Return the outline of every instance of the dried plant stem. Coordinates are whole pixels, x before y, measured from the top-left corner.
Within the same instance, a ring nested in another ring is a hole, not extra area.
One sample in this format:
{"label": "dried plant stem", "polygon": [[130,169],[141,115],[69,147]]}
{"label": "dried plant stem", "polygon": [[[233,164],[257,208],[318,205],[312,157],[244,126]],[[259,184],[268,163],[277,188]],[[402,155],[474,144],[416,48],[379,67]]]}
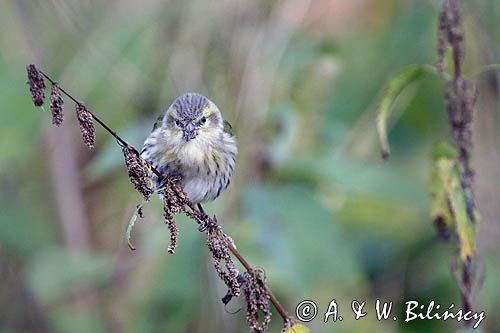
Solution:
{"label": "dried plant stem", "polygon": [[[120,144],[124,146],[128,146],[134,150],[138,155],[139,153],[136,148],[130,145],[114,131],[108,126],[102,120],[89,110],[87,110],[92,116],[96,122],[100,125],[116,139]],[[76,104],[81,104],[81,102],[79,101],[64,89],[60,86],[58,86],[60,91],[69,98]],[[47,80],[53,84],[57,84],[57,82],[51,78],[46,74],[40,70],[39,71]],[[163,178],[160,172],[152,166],[150,165],[151,169],[159,178]]]}
{"label": "dried plant stem", "polygon": [[[469,223],[475,225],[478,221],[478,215],[474,193],[474,170],[472,164],[472,120],[475,106],[477,91],[469,81],[461,75],[464,55],[464,34],[462,23],[460,5],[458,0],[445,0],[440,14],[438,36],[438,68],[442,73],[445,53],[447,49],[451,48],[453,75],[452,79],[445,91],[445,101],[453,139],[457,148],[460,177],[460,182],[465,208]],[[473,258],[471,254],[462,260],[461,267],[462,271],[461,278],[456,275],[457,283],[460,289],[464,312],[473,311],[473,292],[472,288],[474,279]],[[466,321],[464,326],[468,327],[472,324]],[[456,267],[452,266],[452,270],[455,274]]]}
{"label": "dried plant stem", "polygon": [[[279,302],[277,299],[268,287],[266,283],[265,286],[264,284],[265,288],[269,296],[271,302],[274,306],[282,318],[284,322],[290,321],[290,317],[284,308]],[[247,271],[248,273],[252,273],[253,272],[253,268],[239,252],[233,244],[229,244],[228,247],[231,252],[237,259]]]}
{"label": "dried plant stem", "polygon": [[[90,110],[88,111],[96,121],[97,122],[107,131],[121,143],[124,145],[128,145],[126,141],[121,138],[117,133],[110,128],[101,120],[93,113]],[[81,102],[79,101],[69,93],[63,88],[59,85],[59,90],[69,98],[75,103],[77,104],[81,104]],[[49,81],[53,84],[57,84],[57,82],[52,79],[46,74],[43,71],[39,70],[40,73]]]}
{"label": "dried plant stem", "polygon": [[[103,121],[92,112],[88,111],[99,125],[100,125],[117,140],[121,147],[128,147],[136,152],[138,156],[140,156],[139,152],[122,138]],[[290,323],[291,318],[272,292],[266,284],[264,284],[265,291],[268,295],[271,302],[274,306],[285,323]],[[235,245],[230,242],[226,246],[237,260],[238,260],[248,273],[253,273],[254,269],[237,249]],[[185,204],[187,205],[195,216],[201,216],[206,215],[201,205],[196,208],[189,200]],[[63,88],[58,85],[60,91],[75,103],[78,105],[82,103],[74,97]],[[153,173],[161,180],[165,180],[165,177],[155,168],[145,160],[144,160],[148,165]],[[55,81],[42,71],[38,71],[49,81],[53,84],[57,84],[57,82]],[[173,188],[177,195],[180,196],[183,194],[178,192],[177,188],[174,186]]]}

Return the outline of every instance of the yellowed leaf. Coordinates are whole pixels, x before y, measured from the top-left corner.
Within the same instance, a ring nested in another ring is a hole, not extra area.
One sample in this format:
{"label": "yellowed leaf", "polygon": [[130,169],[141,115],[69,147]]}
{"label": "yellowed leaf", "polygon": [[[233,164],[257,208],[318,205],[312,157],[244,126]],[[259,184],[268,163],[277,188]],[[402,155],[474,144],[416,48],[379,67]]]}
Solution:
{"label": "yellowed leaf", "polygon": [[433,151],[433,162],[431,178],[431,193],[430,214],[433,222],[438,230],[439,235],[444,238],[447,239],[452,232],[454,231],[455,227],[452,214],[450,211],[449,199],[447,191],[444,184],[446,175],[440,168],[440,161],[444,159],[447,160],[453,160],[457,157],[456,149],[446,144],[438,144]]}
{"label": "yellowed leaf", "polygon": [[456,230],[460,243],[460,257],[463,262],[467,262],[473,257],[475,250],[476,224],[469,220],[466,208],[465,196],[462,190],[459,171],[456,161],[454,159],[442,158],[436,162],[439,176],[443,182],[443,185],[449,199],[452,216],[455,222]]}
{"label": "yellowed leaf", "polygon": [[309,333],[311,332],[308,327],[300,323],[295,323],[293,326],[282,332],[287,333]]}

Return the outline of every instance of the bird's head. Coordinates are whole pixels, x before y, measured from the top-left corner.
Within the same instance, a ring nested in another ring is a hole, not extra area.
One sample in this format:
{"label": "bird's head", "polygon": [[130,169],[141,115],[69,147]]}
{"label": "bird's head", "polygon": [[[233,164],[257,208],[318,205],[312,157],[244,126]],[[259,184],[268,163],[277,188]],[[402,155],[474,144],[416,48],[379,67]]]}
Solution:
{"label": "bird's head", "polygon": [[172,104],[167,111],[163,120],[163,124],[170,132],[176,136],[182,136],[183,141],[187,142],[196,138],[200,135],[207,138],[215,135],[223,130],[223,121],[221,113],[217,106],[206,97],[197,93],[187,93],[178,97]]}

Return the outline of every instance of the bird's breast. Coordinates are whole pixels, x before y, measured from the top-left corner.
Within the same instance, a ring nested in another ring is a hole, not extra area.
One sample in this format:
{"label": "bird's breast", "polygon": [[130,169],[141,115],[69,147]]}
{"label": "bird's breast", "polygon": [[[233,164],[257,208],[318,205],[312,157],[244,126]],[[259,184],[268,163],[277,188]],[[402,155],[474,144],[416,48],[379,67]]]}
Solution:
{"label": "bird's breast", "polygon": [[206,143],[195,139],[182,144],[177,153],[177,158],[182,166],[185,168],[197,168],[202,165],[206,163],[207,157],[208,156],[213,153],[213,149]]}

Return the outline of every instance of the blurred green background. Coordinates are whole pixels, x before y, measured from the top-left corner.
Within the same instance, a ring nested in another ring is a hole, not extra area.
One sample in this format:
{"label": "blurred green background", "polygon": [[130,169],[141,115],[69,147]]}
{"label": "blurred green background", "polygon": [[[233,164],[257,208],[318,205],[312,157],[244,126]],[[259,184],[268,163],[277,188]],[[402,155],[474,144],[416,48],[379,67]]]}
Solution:
{"label": "blurred green background", "polygon": [[[124,240],[125,227],[141,197],[129,183],[120,150],[111,137],[98,128],[96,149],[89,152],[80,140],[71,102],[66,101],[66,120],[60,128],[51,126],[49,113],[33,106],[26,84],[25,64],[36,63],[137,147],[141,146],[158,114],[184,91],[198,91],[210,97],[234,126],[240,151],[234,180],[228,191],[205,209],[215,214],[250,263],[265,268],[269,285],[291,314],[302,299],[313,299],[321,312],[308,326],[315,332],[455,332],[462,327],[455,321],[403,321],[403,303],[408,300],[460,304],[460,296],[449,267],[457,244],[440,242],[429,217],[429,182],[432,145],[450,138],[442,98],[443,82],[429,77],[412,86],[396,103],[396,115],[406,110],[390,132],[393,155],[387,163],[380,159],[374,127],[374,110],[386,80],[414,62],[434,64],[439,1],[423,0],[242,1],[160,1],[2,0],[0,6],[0,332],[246,332],[245,310],[231,314],[245,305],[236,299],[225,308],[219,300],[227,291],[214,272],[204,240],[191,221],[179,217],[179,245],[175,255],[167,255],[168,231],[162,220],[161,205],[155,198],[134,230],[136,252],[130,252]],[[485,281],[475,298],[477,309],[487,311],[481,332],[500,332],[500,222],[499,77],[491,73],[475,78],[480,91],[474,129],[477,198],[482,217],[477,244],[480,261],[477,278]],[[496,0],[471,0],[465,5],[466,72],[481,65],[500,62],[500,3]],[[375,299],[394,301],[399,321],[376,321],[373,311]],[[324,324],[322,316],[332,298],[338,302],[345,321]],[[353,299],[367,301],[368,316],[355,322],[349,305]],[[269,332],[279,332],[282,324],[276,312]]]}

